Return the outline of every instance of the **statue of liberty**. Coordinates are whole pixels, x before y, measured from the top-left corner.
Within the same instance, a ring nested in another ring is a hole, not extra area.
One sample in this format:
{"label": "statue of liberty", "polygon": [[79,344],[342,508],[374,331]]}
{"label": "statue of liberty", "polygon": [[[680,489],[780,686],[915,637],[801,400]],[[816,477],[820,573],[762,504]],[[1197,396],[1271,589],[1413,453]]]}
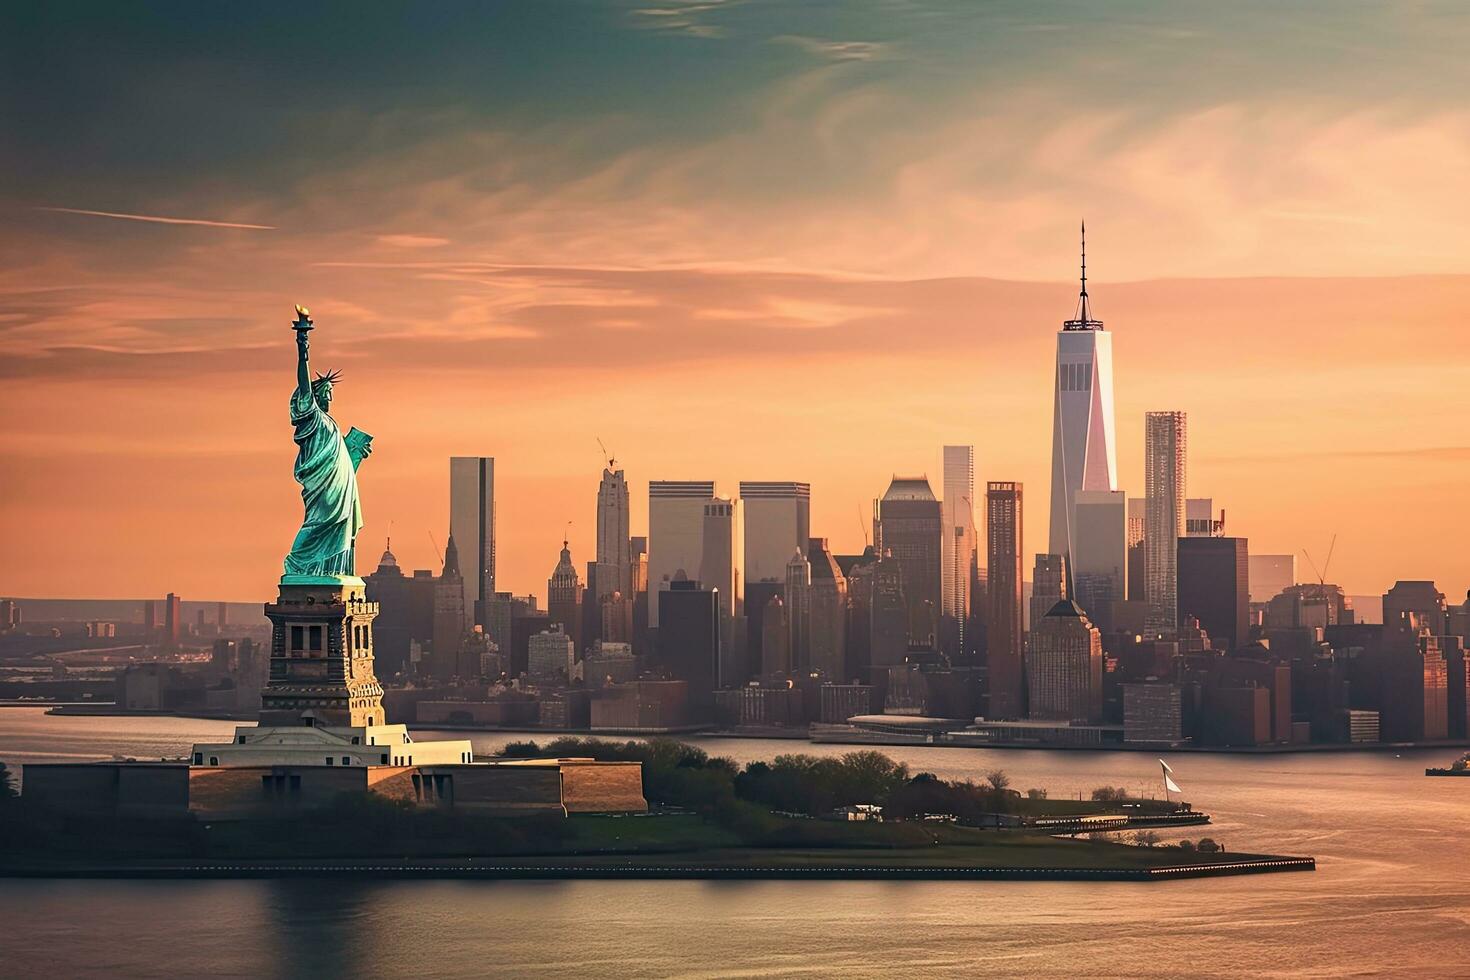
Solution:
{"label": "statue of liberty", "polygon": [[314,327],[307,310],[298,305],[295,328],[298,348],[297,385],[291,397],[290,417],[298,450],[293,476],[301,485],[305,516],[284,564],[283,584],[303,583],[324,578],[335,580],[355,577],[355,539],[363,524],[355,469],[372,452],[371,437],[354,428],[344,437],[329,412],[334,384],[341,376],[333,371],[318,374],[313,381],[308,363],[309,333]]}

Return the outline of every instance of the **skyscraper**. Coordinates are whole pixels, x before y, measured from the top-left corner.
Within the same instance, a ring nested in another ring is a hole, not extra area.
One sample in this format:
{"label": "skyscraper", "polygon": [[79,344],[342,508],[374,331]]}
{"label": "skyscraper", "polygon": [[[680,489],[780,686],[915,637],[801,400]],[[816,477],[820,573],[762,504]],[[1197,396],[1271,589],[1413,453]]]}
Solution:
{"label": "skyscraper", "polygon": [[1178,542],[1177,601],[1179,623],[1188,617],[1194,617],[1211,638],[1225,641],[1229,650],[1237,650],[1249,642],[1249,560],[1247,538],[1187,535]]}
{"label": "skyscraper", "polygon": [[1023,601],[1022,596],[1023,490],[1020,482],[991,482],[987,485],[986,520],[988,581],[988,601],[987,660],[990,690],[987,717],[993,719],[1013,719],[1021,717],[1023,710],[1022,642]]}
{"label": "skyscraper", "polygon": [[878,507],[878,548],[892,553],[901,566],[905,593],[909,609],[909,641],[917,643],[932,643],[937,635],[938,618],[941,607],[941,571],[942,509],[925,476],[910,478],[894,476]]}
{"label": "skyscraper", "polygon": [[173,593],[168,593],[165,600],[164,640],[167,644],[174,647],[178,646],[182,634],[181,605],[181,598]]}
{"label": "skyscraper", "polygon": [[717,497],[703,504],[702,540],[700,550],[700,562],[695,570],[703,587],[718,591],[721,616],[726,620],[743,614],[742,593],[743,545],[741,501]]}
{"label": "skyscraper", "polygon": [[622,469],[612,470],[615,461],[609,459],[609,467],[604,469],[598,492],[596,535],[596,554],[595,599],[599,600],[615,591],[631,596],[630,581],[631,552],[630,533],[630,503],[628,486]]}
{"label": "skyscraper", "polygon": [[583,639],[581,635],[582,612],[581,605],[584,600],[584,590],[575,566],[571,559],[568,541],[564,539],[558,562],[548,581],[548,612],[549,620],[553,626],[560,625],[565,636],[571,640],[575,654],[581,654],[583,647]]}
{"label": "skyscraper", "polygon": [[446,680],[455,675],[459,666],[459,653],[466,626],[463,579],[459,565],[456,541],[452,532],[447,542],[441,576],[433,584],[432,643],[431,673],[437,678]]}
{"label": "skyscraper", "polygon": [[744,578],[747,585],[760,582],[784,582],[785,569],[794,549],[806,549],[810,534],[810,483],[776,481],[740,481],[739,493],[743,506],[744,536]]}
{"label": "skyscraper", "polygon": [[812,575],[811,567],[802,550],[794,551],[786,566],[785,609],[790,639],[787,648],[792,670],[806,670],[809,666],[811,589]]}
{"label": "skyscraper", "polygon": [[720,676],[720,614],[716,594],[677,572],[675,576],[657,596],[661,626],[658,638],[659,662],[673,679],[688,681],[690,702],[703,719],[713,707],[713,691],[726,685],[726,680]]}
{"label": "skyscraper", "polygon": [[1031,630],[1026,661],[1028,718],[1097,723],[1102,718],[1103,655],[1101,635],[1074,601],[1058,600]]}
{"label": "skyscraper", "polygon": [[942,614],[963,622],[970,612],[970,592],[971,570],[975,557],[974,492],[974,448],[967,445],[945,445],[943,449],[943,524],[941,580],[942,584]]}
{"label": "skyscraper", "polygon": [[1178,540],[1183,529],[1186,482],[1187,422],[1184,411],[1146,412],[1145,453],[1145,600],[1150,606],[1150,626],[1164,634],[1177,630],[1177,570]]}
{"label": "skyscraper", "polygon": [[1068,598],[1068,570],[1066,556],[1050,554],[1035,554],[1032,578],[1032,590],[1028,605],[1027,630],[1035,630],[1045,616],[1059,601]]}
{"label": "skyscraper", "polygon": [[715,499],[715,481],[651,481],[649,485],[649,527],[647,561],[648,626],[655,629],[659,626],[660,604],[656,596],[682,571],[687,579],[697,579],[701,571],[704,537],[705,505]]}
{"label": "skyscraper", "polygon": [[1104,631],[1112,628],[1112,602],[1126,600],[1128,540],[1127,500],[1124,491],[1083,491],[1078,492],[1075,501],[1077,520],[1072,569],[1073,597],[1086,613],[1093,625]]}
{"label": "skyscraper", "polygon": [[808,632],[809,653],[805,666],[812,670],[821,670],[830,680],[839,681],[845,679],[847,582],[829,549],[825,538],[811,538],[808,553],[810,572],[809,625]]}
{"label": "skyscraper", "polygon": [[1134,601],[1145,602],[1145,578],[1144,533],[1146,518],[1146,499],[1129,497],[1127,501],[1127,598],[1130,602]]}
{"label": "skyscraper", "polygon": [[489,457],[450,457],[450,534],[459,544],[465,596],[464,608],[474,624],[486,625],[486,604],[496,592],[496,537],[494,495],[494,459]]}
{"label": "skyscraper", "polygon": [[1116,442],[1115,435],[1111,335],[1104,330],[1103,322],[1092,317],[1086,283],[1085,224],[1083,228],[1081,288],[1075,318],[1066,321],[1057,336],[1049,544],[1048,553],[1067,556],[1073,564],[1076,527],[1075,500],[1078,491],[1112,491],[1117,489]]}

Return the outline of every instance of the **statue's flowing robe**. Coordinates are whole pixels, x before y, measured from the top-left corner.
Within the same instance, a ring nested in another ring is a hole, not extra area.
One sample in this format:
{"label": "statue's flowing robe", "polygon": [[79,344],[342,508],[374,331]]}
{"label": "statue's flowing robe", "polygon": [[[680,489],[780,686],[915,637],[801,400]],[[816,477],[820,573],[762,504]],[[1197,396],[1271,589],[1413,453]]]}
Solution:
{"label": "statue's flowing robe", "polygon": [[354,540],[363,523],[355,473],[355,463],[335,422],[317,403],[311,392],[296,389],[291,398],[290,417],[295,429],[294,439],[299,449],[294,471],[295,478],[301,485],[305,512],[303,522],[285,562],[285,573],[295,575],[355,575]]}

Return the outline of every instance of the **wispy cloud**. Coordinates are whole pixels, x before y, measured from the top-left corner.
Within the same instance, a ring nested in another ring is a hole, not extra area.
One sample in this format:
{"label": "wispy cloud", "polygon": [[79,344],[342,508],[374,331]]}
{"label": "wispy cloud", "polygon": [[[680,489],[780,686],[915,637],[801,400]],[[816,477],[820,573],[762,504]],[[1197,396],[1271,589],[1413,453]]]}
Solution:
{"label": "wispy cloud", "polygon": [[133,214],[63,207],[38,206],[36,210],[48,212],[174,225],[185,225],[254,230],[275,230],[275,226],[240,222],[230,222],[205,219]]}
{"label": "wispy cloud", "polygon": [[773,42],[793,45],[811,54],[834,61],[864,61],[873,60],[883,55],[889,46],[876,42],[843,40],[833,40],[797,35],[780,35],[772,38]]}
{"label": "wispy cloud", "polygon": [[386,234],[377,236],[377,241],[381,244],[402,248],[429,248],[443,246],[449,244],[450,240],[444,237],[410,234]]}

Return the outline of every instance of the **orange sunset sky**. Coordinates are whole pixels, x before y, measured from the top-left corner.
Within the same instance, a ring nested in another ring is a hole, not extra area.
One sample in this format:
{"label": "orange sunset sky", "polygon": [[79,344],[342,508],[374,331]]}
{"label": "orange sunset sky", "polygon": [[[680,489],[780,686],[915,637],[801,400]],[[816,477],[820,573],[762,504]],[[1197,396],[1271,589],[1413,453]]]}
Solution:
{"label": "orange sunset sky", "polygon": [[1143,412],[1171,408],[1189,412],[1188,494],[1213,498],[1254,554],[1336,550],[1329,577],[1353,593],[1380,593],[1400,578],[1433,578],[1454,601],[1470,587],[1470,555],[1463,546],[1470,364],[1470,117],[1463,8],[1438,6],[834,3],[642,2],[484,5],[475,9],[303,4],[270,18],[227,7],[0,12],[0,414],[0,595],[266,600],[301,514],[286,405],[293,383],[292,302],[314,312],[313,367],[342,369],[333,415],[376,436],[360,475],[365,514],[358,571],[371,571],[388,533],[403,566],[436,568],[448,521],[448,455],[496,456],[501,588],[543,596],[565,528],[579,568],[591,557],[600,436],[628,472],[635,535],[646,531],[648,479],[810,480],[814,531],[843,551],[860,549],[872,502],[894,473],[939,476],[940,445],[973,443],[979,480],[1023,480],[1027,554],[1046,542],[1054,333],[1075,308],[1078,219],[1087,218],[1093,309],[1113,333],[1121,488],[1141,496]]}

